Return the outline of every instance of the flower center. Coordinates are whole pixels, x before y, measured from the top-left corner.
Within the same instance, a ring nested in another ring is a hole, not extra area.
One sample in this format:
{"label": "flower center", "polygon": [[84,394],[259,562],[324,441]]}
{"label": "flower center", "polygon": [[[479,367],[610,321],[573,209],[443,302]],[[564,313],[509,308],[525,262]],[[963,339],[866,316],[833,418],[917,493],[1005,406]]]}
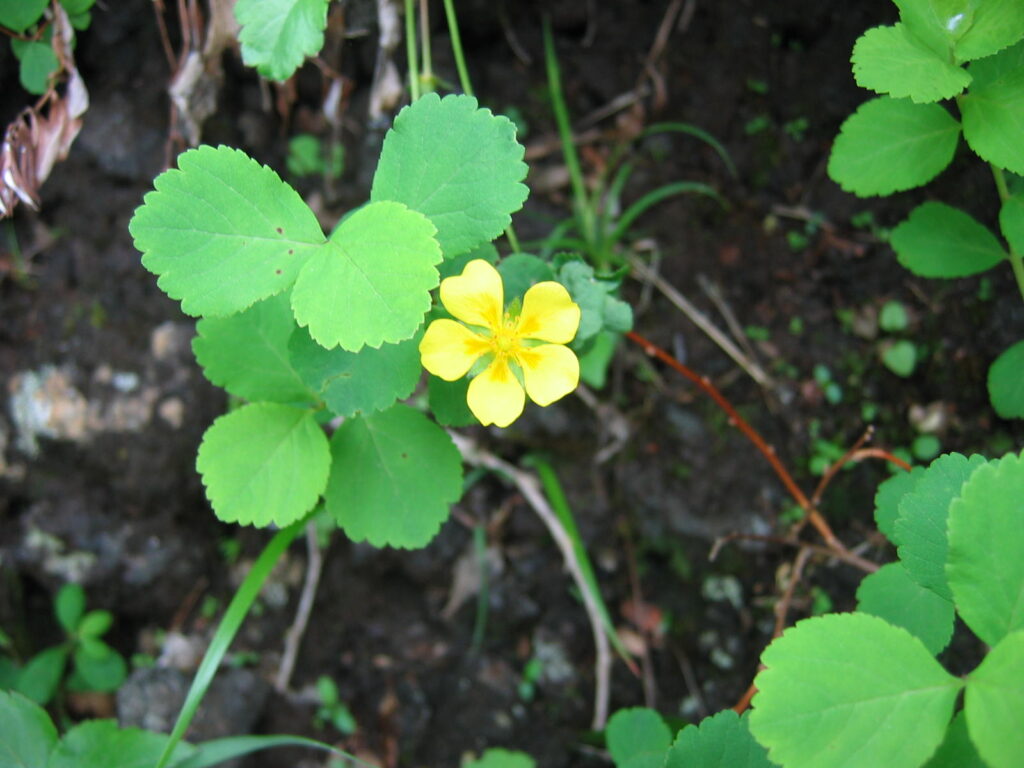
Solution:
{"label": "flower center", "polygon": [[494,331],[491,341],[491,345],[496,357],[503,359],[514,356],[520,347],[520,342],[516,330],[517,322],[506,314],[502,322]]}

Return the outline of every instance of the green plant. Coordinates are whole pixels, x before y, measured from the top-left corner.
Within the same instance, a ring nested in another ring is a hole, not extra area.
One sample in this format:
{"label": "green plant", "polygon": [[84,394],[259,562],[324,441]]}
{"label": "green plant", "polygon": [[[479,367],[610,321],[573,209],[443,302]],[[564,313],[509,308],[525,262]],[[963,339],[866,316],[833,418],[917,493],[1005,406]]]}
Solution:
{"label": "green plant", "polygon": [[[1024,119],[1024,12],[1017,3],[1000,0],[896,0],[901,20],[894,25],[871,28],[858,39],[851,58],[857,84],[883,95],[866,102],[843,123],[828,162],[828,174],[846,190],[862,197],[890,194],[926,184],[944,170],[953,159],[961,132],[971,151],[990,166],[1000,200],[999,225],[1006,245],[971,215],[937,200],[920,204],[889,236],[900,263],[916,275],[931,278],[952,278],[980,274],[1008,260],[1021,293],[1024,298],[1024,193],[1012,191],[1006,175],[1024,174],[1024,144],[1018,139]],[[1024,417],[1024,342],[1019,342],[1001,354],[989,369],[988,389],[994,409],[1004,418]],[[887,365],[900,375],[909,375],[915,360],[907,341],[882,354]],[[954,102],[960,119],[938,102]]]}
{"label": "green plant", "polygon": [[340,176],[344,169],[344,147],[340,144],[335,144],[326,150],[322,145],[320,139],[310,134],[302,133],[294,136],[289,140],[286,161],[286,166],[290,174],[296,177],[310,176],[320,174],[335,178]]}
{"label": "green plant", "polygon": [[314,716],[314,723],[318,728],[322,728],[329,724],[343,735],[352,735],[359,728],[352,714],[345,703],[341,700],[337,686],[331,678],[322,674],[316,681],[316,689],[320,704]]}
{"label": "green plant", "polygon": [[[40,704],[46,704],[56,696],[62,683],[69,691],[87,691],[110,692],[119,688],[127,673],[127,664],[122,656],[101,639],[114,622],[110,611],[100,610],[86,611],[85,593],[80,585],[72,583],[61,587],[54,599],[54,613],[65,635],[65,640],[60,644],[40,651],[27,660],[23,666],[18,665],[11,659],[0,655],[0,687],[20,693]],[[13,643],[5,636],[0,636],[0,648],[13,652]],[[65,677],[70,662],[70,674]]]}
{"label": "green plant", "polygon": [[[0,0],[0,26],[8,28],[11,39],[11,49],[18,62],[20,84],[25,90],[36,95],[43,95],[49,88],[51,79],[62,67],[52,43],[53,27],[50,0]],[[73,28],[80,31],[87,29],[91,22],[91,9],[96,0],[59,0],[59,6],[67,16]]]}

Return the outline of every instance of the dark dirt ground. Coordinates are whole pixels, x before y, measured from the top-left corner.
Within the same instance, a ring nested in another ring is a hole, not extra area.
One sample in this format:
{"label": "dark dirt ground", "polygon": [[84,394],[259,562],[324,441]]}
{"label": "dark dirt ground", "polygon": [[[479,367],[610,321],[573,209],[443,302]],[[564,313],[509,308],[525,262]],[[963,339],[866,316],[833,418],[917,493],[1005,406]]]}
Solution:
{"label": "dark dirt ground", "polygon": [[[708,146],[679,134],[656,136],[634,145],[627,202],[663,183],[684,179],[710,182],[732,205],[726,212],[707,199],[673,198],[638,221],[633,234],[656,242],[662,274],[722,327],[722,317],[699,287],[698,274],[717,283],[742,325],[767,329],[755,352],[779,384],[771,392],[756,385],[658,293],[638,306],[636,329],[712,378],[777,448],[807,490],[818,480],[807,471],[817,436],[844,449],[862,433],[865,403],[876,404],[877,445],[909,446],[924,406],[945,450],[1001,452],[1021,442],[1020,428],[995,418],[983,390],[986,367],[1017,335],[1024,316],[1007,272],[985,281],[928,282],[910,276],[870,231],[850,225],[851,215],[869,210],[880,228],[890,227],[929,195],[959,204],[990,223],[995,197],[989,177],[964,158],[926,190],[862,202],[844,193],[824,174],[829,146],[843,118],[866,97],[849,74],[848,52],[863,29],[896,18],[890,2],[696,2],[654,66],[665,97],[660,109],[647,97],[645,121],[687,121],[717,136],[739,166],[735,180]],[[267,534],[220,525],[207,508],[193,462],[201,433],[226,406],[224,395],[204,380],[188,349],[193,326],[141,267],[126,224],[164,162],[168,136],[167,63],[161,51],[151,2],[134,0],[100,7],[76,54],[93,102],[73,151],[43,187],[43,209],[0,225],[0,373],[6,385],[0,431],[0,623],[27,653],[59,639],[49,608],[52,593],[70,576],[85,584],[91,605],[117,614],[112,641],[122,653],[174,656],[181,667],[139,671],[118,701],[121,716],[168,725],[189,675],[190,640],[201,641]],[[452,518],[429,548],[416,552],[377,551],[334,537],[288,697],[269,688],[301,583],[306,553],[299,543],[235,643],[235,662],[193,737],[246,731],[301,733],[418,766],[457,766],[461,754],[493,745],[525,750],[547,768],[608,764],[586,744],[593,696],[593,646],[589,627],[551,540],[521,498],[495,478],[484,478],[458,506],[465,517],[494,521],[490,538],[503,566],[492,578],[486,636],[480,654],[470,654],[476,599],[443,618],[457,560],[471,550],[472,532]],[[622,347],[601,400],[615,406],[631,427],[623,449],[601,466],[593,458],[609,438],[605,422],[576,397],[531,413],[506,432],[468,431],[509,460],[538,449],[549,453],[566,488],[616,624],[630,627],[633,563],[645,603],[662,618],[649,640],[656,708],[683,723],[731,705],[746,691],[772,630],[772,605],[796,552],[775,545],[731,544],[709,563],[712,540],[729,532],[769,534],[786,530],[778,515],[792,503],[767,465],[716,409],[671,372],[652,367],[639,349]],[[634,88],[668,2],[565,2],[550,7],[570,111],[579,119]],[[539,3],[494,4],[459,2],[470,67],[480,101],[498,111],[516,108],[527,123],[526,145],[539,148],[554,135],[545,88]],[[283,172],[285,139],[300,128],[316,130],[320,75],[310,64],[300,74],[293,122],[266,108],[259,81],[229,52],[217,111],[204,126],[204,142],[233,144]],[[320,196],[329,217],[364,198],[379,134],[364,121],[376,33],[346,41],[332,65],[352,80],[344,138],[348,153],[345,179],[332,196],[310,181],[299,189]],[[892,557],[872,536],[871,498],[886,469],[875,463],[840,473],[821,506],[844,542],[879,562]],[[889,298],[905,303],[924,359],[911,378],[899,379],[881,365],[869,318]],[[827,596],[838,611],[852,607],[860,573],[849,566],[812,559],[795,594],[791,622]],[[568,188],[537,191],[560,169],[559,153],[530,162],[534,195],[515,221],[522,237],[535,238],[568,212]],[[16,425],[14,395],[35,380],[62,406],[63,427],[32,451]],[[322,674],[332,676],[361,728],[353,739],[314,726],[309,686]],[[5,44],[0,53],[0,116],[6,121],[27,102]],[[616,663],[611,709],[645,703],[643,684]],[[606,158],[621,124],[613,117],[596,124],[601,136],[583,150],[589,170]],[[455,82],[439,2],[434,12],[436,70]],[[317,765],[309,752],[282,750],[249,759],[250,766]],[[824,364],[844,391],[841,403],[829,404],[811,374]],[[523,670],[532,655],[546,659],[532,699],[519,694]],[[24,278],[10,270],[16,248],[30,257]],[[865,322],[852,334],[838,316],[849,309]],[[648,292],[633,280],[623,290],[635,300]],[[511,50],[509,32],[532,61],[526,64]],[[113,713],[114,701],[100,697],[93,712]],[[807,214],[827,223],[806,235]],[[374,17],[350,2],[351,19]]]}

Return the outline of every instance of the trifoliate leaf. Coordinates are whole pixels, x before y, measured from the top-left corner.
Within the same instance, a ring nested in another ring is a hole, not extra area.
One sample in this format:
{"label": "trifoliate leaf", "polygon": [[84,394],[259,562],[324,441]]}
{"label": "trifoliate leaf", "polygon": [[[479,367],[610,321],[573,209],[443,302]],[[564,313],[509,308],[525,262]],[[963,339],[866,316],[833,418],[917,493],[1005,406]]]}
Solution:
{"label": "trifoliate leaf", "polygon": [[325,497],[327,510],[353,541],[367,541],[377,547],[419,548],[425,546],[436,534],[449,513],[449,507],[462,493],[461,456],[446,433],[419,412],[400,404],[382,412],[348,420],[335,432],[331,442],[333,465]]}
{"label": "trifoliate leaf", "polygon": [[862,197],[890,194],[925,184],[939,174],[953,159],[961,126],[943,107],[936,104],[915,104],[909,100],[880,97],[863,104],[844,122],[834,143],[828,165],[828,175],[845,190]]}
{"label": "trifoliate leaf", "polygon": [[609,720],[606,729],[606,744],[616,768],[641,768],[649,765],[659,767],[664,765],[666,753],[672,742],[671,732],[660,715],[652,709],[638,707],[619,710]]}
{"label": "trifoliate leaf", "polygon": [[60,65],[51,43],[39,41],[33,41],[24,44],[20,57],[19,70],[19,77],[22,87],[30,93],[40,95],[46,93],[50,76],[57,71]]}
{"label": "trifoliate leaf", "polygon": [[67,634],[73,634],[76,630],[84,612],[86,602],[84,590],[77,582],[63,585],[58,592],[54,602],[54,610],[60,624]]}
{"label": "trifoliate leaf", "polygon": [[944,671],[917,637],[876,617],[856,613],[827,615],[801,621],[778,638],[761,655],[765,669],[757,675],[750,728],[757,740],[768,748],[770,760],[790,768],[816,768],[835,764],[836,756],[842,756],[843,768],[917,768],[929,757],[943,739],[962,681]]}
{"label": "trifoliate leaf", "polygon": [[222,316],[238,312],[291,286],[308,256],[321,250],[325,239],[315,217],[296,192],[272,171],[239,151],[224,147],[202,146],[179,155],[178,168],[161,173],[154,181],[155,191],[148,194],[128,225],[137,249],[143,253],[143,266],[159,276],[158,285],[172,298],[182,300],[182,311],[189,315]]}
{"label": "trifoliate leaf", "polygon": [[[89,720],[81,723],[71,728],[54,750],[47,768],[147,768],[157,763],[169,737],[165,734],[134,728],[119,729],[115,720]],[[172,754],[170,764],[180,761],[194,752],[195,748],[185,742],[179,742]]]}
{"label": "trifoliate leaf", "polygon": [[980,0],[980,2],[972,2],[973,12],[970,24],[955,45],[955,56],[960,61],[968,61],[989,56],[1015,43],[1024,36],[1024,9],[1018,0]]}
{"label": "trifoliate leaf", "polygon": [[235,17],[241,27],[239,34],[244,64],[257,69],[264,77],[281,81],[287,80],[302,63],[306,56],[314,55],[323,47],[327,13],[328,0],[238,0],[235,6]]}
{"label": "trifoliate leaf", "polygon": [[1024,529],[1022,525],[1021,500],[1024,496],[1024,459],[1012,454],[978,468],[964,484],[961,492],[949,509],[949,547],[946,574],[956,607],[964,621],[978,637],[990,645],[998,644],[1007,634],[1024,628]]}
{"label": "trifoliate leaf", "polygon": [[438,285],[439,277],[435,265],[441,261],[441,252],[434,237],[435,228],[426,217],[396,202],[376,202],[365,206],[351,215],[336,229],[327,245],[315,253],[299,274],[292,292],[292,307],[298,324],[309,329],[310,335],[324,348],[340,347],[356,353],[365,345],[378,348],[382,343],[395,343],[410,338],[418,329],[431,305],[430,290]]}
{"label": "trifoliate leaf", "polygon": [[58,739],[57,730],[45,710],[19,693],[0,690],[0,766],[7,768],[31,768],[46,766],[48,758]]}
{"label": "trifoliate leaf", "polygon": [[900,471],[880,484],[875,495],[875,511],[874,516],[877,527],[893,544],[900,544],[895,534],[895,524],[898,517],[898,504],[903,497],[912,490],[916,483],[925,472],[925,467],[915,467],[909,472]]}
{"label": "trifoliate leaf", "polygon": [[936,655],[946,647],[952,636],[954,621],[954,608],[952,602],[915,582],[900,562],[888,564],[863,579],[857,591],[857,610],[884,619],[895,626],[902,627],[921,640],[932,654]]}
{"label": "trifoliate leaf", "polygon": [[248,404],[218,418],[206,432],[198,452],[197,466],[216,516],[223,521],[265,527],[272,523],[285,526],[295,522],[313,507],[326,486],[330,464],[330,450],[327,439],[311,411],[273,403]]}
{"label": "trifoliate leaf", "polygon": [[906,220],[893,229],[890,235],[890,242],[901,264],[913,273],[923,277],[936,278],[964,277],[986,271],[1006,258],[1006,252],[991,231],[968,214],[941,202],[929,201],[915,208]]}
{"label": "trifoliate leaf", "polygon": [[972,63],[969,70],[973,78],[970,90],[959,101],[965,139],[973,151],[986,161],[1019,174],[1024,174],[1024,143],[1020,140],[1024,132],[1024,41],[995,55]]}
{"label": "trifoliate leaf", "polygon": [[949,60],[955,42],[963,36],[973,20],[975,1],[971,0],[893,0],[900,10],[901,19],[911,33],[944,60]]}
{"label": "trifoliate leaf", "polygon": [[314,402],[316,398],[293,367],[289,357],[288,344],[293,332],[297,330],[290,305],[290,293],[284,292],[268,299],[258,302],[243,312],[226,317],[204,318],[196,324],[197,335],[192,343],[194,353],[207,378],[233,395],[251,401],[269,401],[287,403]]}
{"label": "trifoliate leaf", "polygon": [[289,347],[290,360],[306,384],[317,393],[331,411],[342,416],[371,413],[388,407],[396,401],[410,396],[419,380],[422,369],[418,352],[419,335],[398,344],[384,344],[378,349],[367,347],[356,353],[337,348],[329,350],[316,343],[304,329],[295,329]]}
{"label": "trifoliate leaf", "polygon": [[1024,752],[1024,729],[1020,728],[1024,720],[1024,631],[1018,631],[1006,636],[991,650],[983,661],[968,677],[965,695],[964,710],[970,736],[981,756],[991,768],[1017,768],[1021,763],[1021,756]]}
{"label": "trifoliate leaf", "polygon": [[579,328],[573,342],[575,349],[605,328],[621,332],[630,330],[632,326],[632,311],[630,306],[613,295],[619,285],[618,281],[604,280],[597,278],[592,267],[584,262],[575,260],[565,263],[559,270],[558,279],[568,290],[574,302],[578,304],[581,310],[581,318]]}
{"label": "trifoliate leaf", "polygon": [[517,298],[521,299],[528,289],[536,283],[554,280],[555,275],[549,263],[533,255],[524,253],[514,253],[504,258],[497,266],[498,271],[502,278],[504,289],[504,299],[506,304]]}
{"label": "trifoliate leaf", "polygon": [[476,418],[469,409],[467,399],[469,379],[465,377],[453,382],[449,382],[435,376],[430,376],[428,384],[428,395],[430,408],[437,422],[442,425],[452,427],[463,427],[477,423]]}
{"label": "trifoliate leaf", "polygon": [[509,225],[512,213],[520,209],[528,194],[528,188],[522,183],[528,168],[522,161],[525,149],[517,141],[514,123],[479,107],[474,98],[462,95],[449,95],[442,99],[431,92],[404,108],[395,119],[393,127],[386,135],[371,194],[372,201],[390,200],[400,202],[428,217],[437,228],[437,239],[446,258],[450,258],[495,238]]}
{"label": "trifoliate leaf", "polygon": [[966,719],[962,709],[954,718],[948,728],[943,742],[930,760],[925,764],[924,768],[990,768],[987,764],[982,761],[968,734]]}
{"label": "trifoliate leaf", "polygon": [[956,96],[970,83],[971,77],[965,70],[948,62],[925,45],[902,24],[877,27],[866,31],[855,44],[852,55],[853,73],[859,86],[897,98],[909,97],[915,103],[929,103]]}
{"label": "trifoliate leaf", "polygon": [[1020,341],[1008,348],[993,363],[988,371],[987,384],[991,403],[999,416],[1006,419],[1015,418],[1024,418],[1024,378],[1021,374],[1024,369],[1024,341]]}
{"label": "trifoliate leaf", "polygon": [[738,716],[732,709],[726,709],[711,717],[704,718],[698,726],[688,725],[680,731],[667,757],[664,768],[775,768],[768,758],[766,749],[755,741],[749,730],[749,715]]}
{"label": "trifoliate leaf", "polygon": [[49,0],[0,0],[0,25],[5,26],[15,32],[21,33],[38,22],[49,4]]}
{"label": "trifoliate leaf", "polygon": [[946,579],[946,559],[948,550],[947,521],[951,502],[960,495],[963,484],[986,461],[983,456],[973,455],[969,458],[957,453],[950,453],[935,459],[917,481],[911,491],[903,496],[899,504],[899,514],[895,526],[899,555],[908,572],[915,581],[947,600],[954,599]]}

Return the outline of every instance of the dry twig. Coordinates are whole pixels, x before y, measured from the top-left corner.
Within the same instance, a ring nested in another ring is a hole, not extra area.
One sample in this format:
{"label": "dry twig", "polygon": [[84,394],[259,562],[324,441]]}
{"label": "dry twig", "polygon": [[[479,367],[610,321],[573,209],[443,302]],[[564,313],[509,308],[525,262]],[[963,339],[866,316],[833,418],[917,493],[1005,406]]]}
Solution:
{"label": "dry twig", "polygon": [[323,566],[323,558],[317,535],[316,523],[311,521],[306,525],[306,537],[308,558],[304,582],[294,622],[286,632],[284,649],[275,682],[275,689],[282,693],[287,691],[304,634],[307,628]]}

